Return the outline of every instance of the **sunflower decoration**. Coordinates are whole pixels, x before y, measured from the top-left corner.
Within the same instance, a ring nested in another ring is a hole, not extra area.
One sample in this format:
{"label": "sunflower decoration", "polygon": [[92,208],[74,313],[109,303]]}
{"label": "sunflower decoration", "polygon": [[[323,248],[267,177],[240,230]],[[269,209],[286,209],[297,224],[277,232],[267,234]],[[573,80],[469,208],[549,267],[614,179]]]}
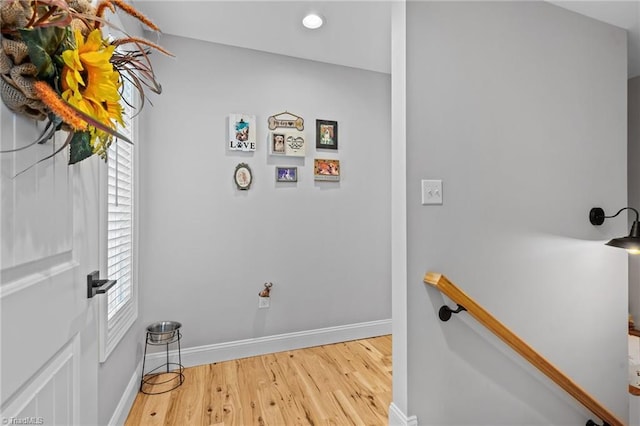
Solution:
{"label": "sunflower decoration", "polygon": [[161,86],[157,81],[148,56],[153,49],[171,56],[165,49],[147,40],[126,35],[121,39],[105,40],[101,28],[106,24],[125,34],[106,20],[103,15],[107,9],[115,12],[117,8],[136,18],[152,30],[159,31],[158,27],[123,0],[102,0],[95,8],[86,0],[1,0],[0,5],[0,19],[2,38],[0,42],[0,94],[4,103],[14,112],[48,122],[42,133],[34,142],[12,152],[49,140],[57,130],[69,131],[66,142],[53,153],[39,161],[50,158],[69,146],[69,164],[74,164],[95,154],[106,160],[108,148],[115,138],[132,143],[117,131],[118,126],[124,126],[122,88],[125,80],[129,81],[137,90],[144,107],[146,89],[161,94]]}

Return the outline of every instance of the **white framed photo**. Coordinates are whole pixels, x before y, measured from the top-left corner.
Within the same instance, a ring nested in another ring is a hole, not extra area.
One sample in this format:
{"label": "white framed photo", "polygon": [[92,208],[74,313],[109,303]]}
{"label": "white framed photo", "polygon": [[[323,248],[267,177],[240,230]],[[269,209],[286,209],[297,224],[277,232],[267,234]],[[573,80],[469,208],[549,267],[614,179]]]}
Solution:
{"label": "white framed photo", "polygon": [[278,131],[269,133],[269,138],[270,154],[275,155],[286,155],[285,142],[286,138],[286,134],[283,132],[276,132]]}
{"label": "white framed photo", "polygon": [[278,155],[300,157],[304,157],[306,154],[306,146],[305,135],[303,132],[295,131],[287,131],[278,129],[278,130],[269,133],[268,139],[269,147],[269,153],[272,155]]}
{"label": "white framed photo", "polygon": [[230,114],[228,120],[228,149],[235,151],[256,151],[256,131],[256,119],[255,115],[239,114]]}
{"label": "white framed photo", "polygon": [[289,156],[304,157],[306,153],[306,144],[304,134],[300,132],[293,132],[289,133],[286,133],[285,142],[285,155]]}

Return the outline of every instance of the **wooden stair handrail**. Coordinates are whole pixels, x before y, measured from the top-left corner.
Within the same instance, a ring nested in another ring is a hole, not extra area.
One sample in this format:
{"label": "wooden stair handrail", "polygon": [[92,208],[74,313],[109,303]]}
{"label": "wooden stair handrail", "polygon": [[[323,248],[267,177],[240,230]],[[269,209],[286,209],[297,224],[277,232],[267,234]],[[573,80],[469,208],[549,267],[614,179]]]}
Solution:
{"label": "wooden stair handrail", "polygon": [[434,287],[451,299],[455,303],[464,307],[468,313],[519,354],[604,422],[612,426],[623,426],[624,424],[618,417],[601,404],[560,370],[494,317],[473,299],[448,280],[446,276],[433,272],[427,272],[424,278],[424,282]]}

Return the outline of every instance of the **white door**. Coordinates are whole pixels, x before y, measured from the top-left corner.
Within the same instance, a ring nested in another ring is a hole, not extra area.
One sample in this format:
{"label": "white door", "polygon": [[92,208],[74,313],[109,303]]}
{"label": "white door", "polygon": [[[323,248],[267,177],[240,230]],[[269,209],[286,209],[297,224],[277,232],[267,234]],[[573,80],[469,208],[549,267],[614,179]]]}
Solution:
{"label": "white door", "polygon": [[[17,153],[0,154],[0,387],[0,420],[2,424],[92,425],[97,423],[97,388],[98,352],[95,298],[87,299],[87,274],[99,268],[99,172],[104,163],[93,157],[73,166],[66,165],[68,155],[65,151],[17,176],[12,176],[49,154],[64,142],[67,133],[59,132],[54,143],[48,142]],[[0,108],[0,149],[4,150],[22,146],[36,139],[44,124],[13,114],[2,104]]]}

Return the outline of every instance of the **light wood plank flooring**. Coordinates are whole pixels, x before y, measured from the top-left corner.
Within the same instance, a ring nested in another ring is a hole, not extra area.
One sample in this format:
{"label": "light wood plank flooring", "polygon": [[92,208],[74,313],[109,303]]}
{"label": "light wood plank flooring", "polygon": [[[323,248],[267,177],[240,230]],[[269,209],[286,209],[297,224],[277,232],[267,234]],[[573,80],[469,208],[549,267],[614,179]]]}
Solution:
{"label": "light wood plank flooring", "polygon": [[145,425],[236,425],[241,426],[258,425],[263,426],[314,425],[387,425],[387,412],[391,399],[391,335],[373,338],[217,363],[185,369],[185,383],[175,390],[159,395],[138,394],[127,419],[126,426]]}

